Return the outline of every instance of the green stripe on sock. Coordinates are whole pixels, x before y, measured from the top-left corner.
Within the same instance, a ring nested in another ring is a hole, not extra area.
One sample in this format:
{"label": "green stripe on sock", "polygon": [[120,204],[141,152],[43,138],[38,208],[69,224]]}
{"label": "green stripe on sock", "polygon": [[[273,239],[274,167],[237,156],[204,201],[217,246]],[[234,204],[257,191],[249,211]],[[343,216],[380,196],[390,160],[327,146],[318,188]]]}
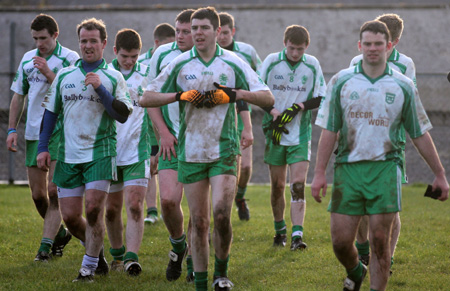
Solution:
{"label": "green stripe on sock", "polygon": [[190,274],[194,272],[193,266],[193,262],[192,257],[191,255],[188,255],[186,259],[187,266],[187,270],[188,274]]}
{"label": "green stripe on sock", "polygon": [[229,259],[229,255],[225,260],[219,259],[216,255],[215,258],[215,263],[214,276],[223,277],[227,277],[227,272]]}
{"label": "green stripe on sock", "polygon": [[124,257],[124,263],[127,263],[129,261],[133,261],[138,262],[138,255],[136,253],[132,252],[127,252]]}
{"label": "green stripe on sock", "polygon": [[350,270],[347,270],[348,277],[352,280],[354,281],[358,281],[361,277],[363,272],[363,266],[361,262],[359,260],[357,266]]}
{"label": "green stripe on sock", "polygon": [[243,187],[243,188],[239,186],[238,187],[237,193],[236,195],[236,199],[240,199],[244,198],[246,191],[247,187]]}
{"label": "green stripe on sock", "polygon": [[180,253],[184,251],[186,247],[186,235],[184,234],[179,238],[177,238],[175,239],[171,237],[169,238],[173,248],[173,251],[177,253]]}
{"label": "green stripe on sock", "polygon": [[208,290],[208,273],[206,272],[195,272],[194,280],[196,289],[198,291],[204,291]]}
{"label": "green stripe on sock", "polygon": [[366,255],[370,253],[370,248],[369,241],[366,241],[365,243],[359,244],[356,240],[355,245],[357,249],[359,255]]}
{"label": "green stripe on sock", "polygon": [[286,225],[285,220],[283,220],[278,222],[274,221],[274,227],[277,235],[278,234],[285,234],[287,233],[286,229]]}
{"label": "green stripe on sock", "polygon": [[155,214],[153,215],[158,216],[158,212],[156,207],[151,207],[147,209],[147,215]]}
{"label": "green stripe on sock", "polygon": [[39,252],[44,251],[48,253],[50,253],[50,250],[52,246],[54,241],[52,239],[43,237],[45,238],[42,238],[39,250],[37,251]]}
{"label": "green stripe on sock", "polygon": [[119,261],[123,261],[125,252],[125,246],[123,246],[119,249],[116,249],[110,248],[110,250],[109,250],[111,255],[114,259],[115,260]]}

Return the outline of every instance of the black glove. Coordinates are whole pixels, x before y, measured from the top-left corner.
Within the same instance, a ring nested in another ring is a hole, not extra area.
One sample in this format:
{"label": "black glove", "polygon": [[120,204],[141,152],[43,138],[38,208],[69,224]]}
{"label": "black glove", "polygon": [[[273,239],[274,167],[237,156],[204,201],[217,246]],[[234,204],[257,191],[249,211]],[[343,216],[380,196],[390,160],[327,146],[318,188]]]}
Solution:
{"label": "black glove", "polygon": [[285,128],[284,124],[281,124],[281,115],[279,115],[271,124],[268,128],[268,130],[272,130],[272,134],[271,139],[272,137],[272,143],[275,145],[279,145],[281,140],[281,136],[284,132],[284,134],[289,134],[289,131]]}
{"label": "black glove", "polygon": [[301,108],[298,104],[294,103],[293,103],[292,107],[287,108],[280,116],[281,116],[281,120],[280,124],[284,125],[292,121],[293,119],[298,113],[301,109]]}

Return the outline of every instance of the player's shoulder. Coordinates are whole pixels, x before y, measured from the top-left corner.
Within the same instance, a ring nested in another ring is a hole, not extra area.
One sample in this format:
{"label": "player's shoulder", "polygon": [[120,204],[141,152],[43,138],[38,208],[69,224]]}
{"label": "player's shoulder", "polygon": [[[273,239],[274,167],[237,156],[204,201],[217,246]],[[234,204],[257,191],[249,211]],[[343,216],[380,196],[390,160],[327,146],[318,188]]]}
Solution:
{"label": "player's shoulder", "polygon": [[22,59],[22,63],[28,61],[32,60],[33,57],[37,56],[37,49],[33,49],[33,50],[28,51],[23,55]]}
{"label": "player's shoulder", "polygon": [[413,80],[412,80],[402,73],[398,71],[391,68],[389,68],[389,74],[392,78],[396,80],[396,82],[400,84],[404,84],[415,88],[415,84],[414,84]]}
{"label": "player's shoulder", "polygon": [[341,85],[341,84],[346,82],[356,76],[362,73],[362,70],[360,66],[352,66],[354,67],[345,68],[336,73],[330,80],[329,82],[332,86]]}
{"label": "player's shoulder", "polygon": [[165,44],[158,47],[154,52],[152,58],[155,57],[157,58],[162,55],[172,51],[179,50],[177,45],[176,42],[172,42]]}
{"label": "player's shoulder", "polygon": [[255,51],[256,53],[256,49],[250,44],[244,42],[238,41],[236,41],[235,44],[238,48],[238,50],[247,51]]}
{"label": "player's shoulder", "polygon": [[361,53],[360,55],[358,55],[354,57],[353,58],[350,63],[350,67],[355,66],[358,62],[362,60],[363,57]]}
{"label": "player's shoulder", "polygon": [[147,76],[149,71],[149,67],[146,65],[142,63],[137,62],[135,66],[135,72],[143,76]]}
{"label": "player's shoulder", "polygon": [[79,58],[79,56],[77,52],[66,47],[61,45],[60,48],[59,52],[58,50],[58,55],[62,57],[66,58],[70,56],[71,57]]}
{"label": "player's shoulder", "polygon": [[307,64],[311,64],[316,66],[321,64],[320,63],[319,61],[315,56],[308,54],[305,53],[303,56],[304,58],[304,62]]}
{"label": "player's shoulder", "polygon": [[407,66],[412,64],[413,66],[414,64],[414,63],[413,59],[402,53],[399,53],[399,60],[397,60],[401,63],[406,65]]}

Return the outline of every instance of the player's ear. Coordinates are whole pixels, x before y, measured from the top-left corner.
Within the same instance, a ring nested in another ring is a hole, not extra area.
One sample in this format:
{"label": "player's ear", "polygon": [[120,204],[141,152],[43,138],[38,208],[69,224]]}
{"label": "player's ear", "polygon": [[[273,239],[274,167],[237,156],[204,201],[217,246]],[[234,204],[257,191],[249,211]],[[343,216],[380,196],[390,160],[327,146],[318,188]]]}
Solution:
{"label": "player's ear", "polygon": [[232,33],[232,36],[233,38],[236,32],[236,28],[234,27],[233,27],[232,31],[231,35]]}
{"label": "player's ear", "polygon": [[358,44],[358,50],[361,51],[361,42],[359,39]]}
{"label": "player's ear", "polygon": [[54,39],[56,39],[58,37],[59,33],[60,32],[55,32],[52,37]]}

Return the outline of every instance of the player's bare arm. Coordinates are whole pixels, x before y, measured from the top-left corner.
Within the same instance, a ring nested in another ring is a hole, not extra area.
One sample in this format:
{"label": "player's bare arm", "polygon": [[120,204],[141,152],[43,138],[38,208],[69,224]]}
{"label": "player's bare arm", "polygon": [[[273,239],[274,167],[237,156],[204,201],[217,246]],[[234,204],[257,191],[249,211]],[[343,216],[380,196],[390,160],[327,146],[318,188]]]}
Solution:
{"label": "player's bare arm", "polygon": [[261,107],[270,107],[274,105],[274,97],[271,91],[270,90],[250,91],[240,89],[238,90],[232,90],[236,92],[236,100],[242,100],[247,102],[253,104],[257,105]]}
{"label": "player's bare arm", "polygon": [[321,203],[320,190],[322,190],[322,197],[325,197],[327,188],[326,173],[326,169],[333,150],[337,135],[336,133],[325,129],[323,129],[321,135],[318,146],[316,162],[313,181],[311,185],[312,196],[317,202]]}
{"label": "player's bare arm", "polygon": [[438,188],[441,189],[442,193],[438,200],[444,201],[448,199],[449,190],[449,186],[448,182],[446,178],[446,173],[439,158],[438,154],[430,134],[427,131],[425,134],[419,137],[412,140],[414,144],[419,152],[431,169],[435,176],[432,186],[434,191]]}
{"label": "player's bare arm", "polygon": [[241,143],[242,149],[244,149],[252,145],[254,137],[253,139],[252,125],[251,120],[250,113],[247,109],[246,111],[242,111],[239,113],[243,122],[244,128],[242,132]]}
{"label": "player's bare arm", "polygon": [[[25,100],[25,96],[20,94],[14,93],[12,100],[11,100],[9,116],[9,127],[7,128],[17,128],[18,124],[24,108]],[[12,132],[8,134],[6,142],[8,150],[14,152],[18,151],[17,150],[17,132]]]}
{"label": "player's bare arm", "polygon": [[158,107],[172,103],[176,101],[176,93],[162,93],[149,91],[145,91],[142,97],[140,98],[139,103],[142,107]]}
{"label": "player's bare arm", "polygon": [[33,57],[33,61],[34,67],[38,69],[46,78],[49,84],[51,84],[53,81],[56,75],[48,66],[46,59],[38,56],[34,56],[36,57]]}
{"label": "player's bare arm", "polygon": [[178,144],[178,141],[175,136],[171,134],[163,118],[160,108],[148,108],[148,112],[152,121],[152,123],[157,130],[154,132],[158,132],[160,139],[159,138],[160,144],[160,152],[159,154],[163,156],[163,160],[166,160],[166,157],[170,162],[172,156],[177,157],[175,149],[174,144]]}

